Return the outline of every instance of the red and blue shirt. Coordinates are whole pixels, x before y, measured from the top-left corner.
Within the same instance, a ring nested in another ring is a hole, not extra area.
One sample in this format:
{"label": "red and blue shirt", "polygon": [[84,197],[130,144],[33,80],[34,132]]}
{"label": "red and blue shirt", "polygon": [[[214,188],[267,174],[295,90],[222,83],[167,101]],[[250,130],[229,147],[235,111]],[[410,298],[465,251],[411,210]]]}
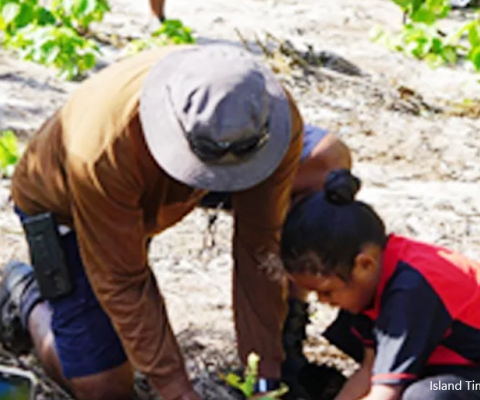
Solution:
{"label": "red and blue shirt", "polygon": [[372,384],[405,384],[417,379],[428,371],[440,367],[480,367],[480,264],[449,250],[391,234],[384,252],[381,276],[372,308],[355,317],[354,332],[361,337],[365,345],[375,347],[375,359],[372,374]]}

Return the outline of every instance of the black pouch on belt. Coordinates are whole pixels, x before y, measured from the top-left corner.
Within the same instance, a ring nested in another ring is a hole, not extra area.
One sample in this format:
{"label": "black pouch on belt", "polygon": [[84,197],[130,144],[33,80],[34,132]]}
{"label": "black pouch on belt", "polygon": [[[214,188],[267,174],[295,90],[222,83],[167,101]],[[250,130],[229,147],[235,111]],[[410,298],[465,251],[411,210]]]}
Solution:
{"label": "black pouch on belt", "polygon": [[71,282],[67,265],[65,259],[64,252],[60,240],[60,236],[56,222],[52,213],[49,212],[27,217],[23,220],[23,225],[29,246],[31,259],[33,266],[35,277],[38,283],[40,292],[44,299],[55,299],[68,294],[71,290]]}

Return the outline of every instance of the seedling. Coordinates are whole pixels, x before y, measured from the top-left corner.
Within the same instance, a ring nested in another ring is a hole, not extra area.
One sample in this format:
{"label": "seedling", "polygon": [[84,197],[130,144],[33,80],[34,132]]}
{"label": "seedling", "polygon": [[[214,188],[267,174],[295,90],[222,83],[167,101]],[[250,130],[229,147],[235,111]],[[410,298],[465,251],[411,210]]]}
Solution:
{"label": "seedling", "polygon": [[53,0],[48,8],[44,7],[42,0],[0,0],[0,29],[3,33],[0,43],[5,47],[14,51],[24,59],[56,68],[62,78],[71,80],[83,75],[95,66],[96,57],[99,53],[99,48],[94,41],[83,36],[89,31],[89,25],[93,22],[101,21],[109,8],[107,0]]}
{"label": "seedling", "polygon": [[192,29],[184,25],[179,19],[165,20],[160,27],[156,31],[151,34],[151,37],[144,39],[133,40],[127,47],[127,54],[131,55],[139,52],[148,49],[170,45],[192,44],[197,42],[192,34]]}
{"label": "seedling", "polygon": [[11,177],[13,174],[14,167],[17,162],[19,158],[18,140],[13,131],[9,130],[0,132],[0,172],[3,177]]}
{"label": "seedling", "polygon": [[248,358],[247,365],[243,379],[234,373],[230,373],[226,376],[220,373],[220,378],[223,380],[229,385],[241,391],[247,399],[264,400],[279,400],[281,396],[287,392],[288,388],[286,385],[282,384],[280,388],[276,390],[260,394],[255,394],[255,386],[258,380],[258,365],[260,358],[257,354],[251,353]]}
{"label": "seedling", "polygon": [[425,61],[432,67],[437,67],[445,64],[454,65],[460,60],[468,60],[476,71],[480,72],[480,14],[475,15],[475,17],[453,32],[447,33],[440,28],[438,23],[447,17],[451,10],[450,0],[391,0],[401,8],[405,16],[402,30],[398,33],[392,35],[383,28],[377,27],[372,30],[372,39],[382,43],[394,50],[400,51]]}

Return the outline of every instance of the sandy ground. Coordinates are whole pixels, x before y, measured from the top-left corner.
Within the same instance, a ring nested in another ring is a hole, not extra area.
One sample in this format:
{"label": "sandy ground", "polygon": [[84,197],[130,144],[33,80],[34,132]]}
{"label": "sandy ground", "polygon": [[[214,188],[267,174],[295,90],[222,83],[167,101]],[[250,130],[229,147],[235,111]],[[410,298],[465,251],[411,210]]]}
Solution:
{"label": "sandy ground", "polygon": [[[363,77],[354,77],[319,67],[309,74],[297,67],[279,68],[279,59],[269,60],[294,95],[306,120],[334,131],[352,148],[356,172],[364,179],[360,197],[372,203],[385,219],[391,231],[446,245],[480,259],[480,164],[477,160],[480,155],[480,87],[478,77],[463,67],[431,69],[422,63],[391,52],[369,40],[369,30],[379,23],[394,30],[400,26],[401,14],[390,1],[316,0],[243,0],[239,2],[167,0],[167,17],[180,19],[194,29],[199,42],[207,43],[218,40],[240,45],[238,30],[260,58],[263,54],[254,43],[257,36],[263,43],[267,32],[280,40],[288,39],[299,50],[310,44],[318,51],[330,51],[350,61],[364,72]],[[172,323],[184,349],[188,367],[205,399],[229,396],[217,382],[216,373],[236,365],[230,297],[230,250],[231,218],[223,214],[217,224],[216,245],[211,249],[205,249],[207,214],[198,209],[179,225],[155,239],[149,256],[167,300]],[[0,129],[15,128],[24,142],[49,114],[65,100],[78,84],[61,82],[52,73],[39,66],[21,62],[0,49]],[[97,29],[133,37],[144,35],[149,21],[147,3],[112,0],[113,11]],[[8,181],[2,181],[0,193],[0,262],[14,257],[27,259],[20,228],[8,203]],[[315,304],[314,323],[310,326],[309,353],[311,357],[335,364],[348,373],[353,366],[321,341],[320,332],[335,312]],[[8,363],[29,365],[43,379],[38,398],[67,398],[45,380],[33,357],[18,361],[4,357]],[[104,47],[103,65],[120,58],[122,53],[111,47]],[[458,12],[448,23],[454,26],[465,17]],[[467,98],[478,108],[461,106]],[[275,42],[270,39],[269,46],[275,49]]]}

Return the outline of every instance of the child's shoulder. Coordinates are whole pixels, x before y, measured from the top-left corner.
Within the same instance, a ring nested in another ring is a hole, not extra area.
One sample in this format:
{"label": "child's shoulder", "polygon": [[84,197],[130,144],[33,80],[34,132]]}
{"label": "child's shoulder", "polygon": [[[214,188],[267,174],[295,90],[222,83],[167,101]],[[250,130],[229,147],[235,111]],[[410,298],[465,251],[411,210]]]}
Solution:
{"label": "child's shoulder", "polygon": [[477,261],[472,260],[457,252],[441,246],[427,243],[413,239],[397,235],[390,235],[384,253],[385,263],[393,263],[396,267],[407,264],[412,268],[417,270],[425,274],[433,274],[437,276],[445,275],[449,276],[456,271],[459,274],[469,278],[478,275],[480,283],[480,265]]}
{"label": "child's shoulder", "polygon": [[436,293],[449,310],[455,314],[454,310],[460,309],[465,304],[470,303],[473,298],[480,298],[480,264],[458,253],[446,248],[395,235],[390,235],[384,255],[384,265],[389,289],[403,289],[415,291],[432,290]]}

